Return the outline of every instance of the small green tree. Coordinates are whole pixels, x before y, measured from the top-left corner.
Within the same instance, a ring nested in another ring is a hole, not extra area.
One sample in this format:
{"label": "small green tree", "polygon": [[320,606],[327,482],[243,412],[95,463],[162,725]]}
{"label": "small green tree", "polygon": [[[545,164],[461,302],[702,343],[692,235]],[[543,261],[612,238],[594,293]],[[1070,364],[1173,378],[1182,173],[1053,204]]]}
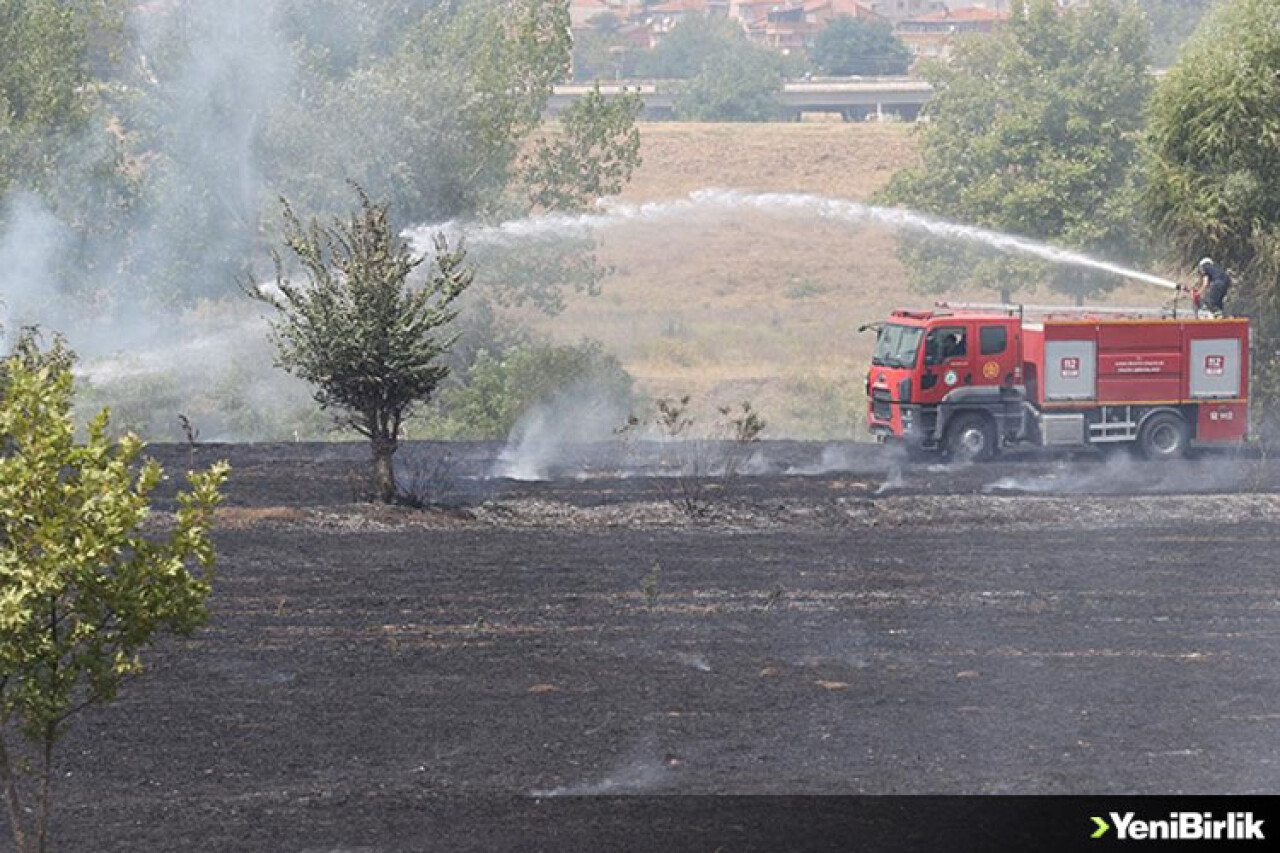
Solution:
{"label": "small green tree", "polygon": [[275,291],[247,287],[248,293],[276,307],[281,316],[271,324],[278,365],[315,386],[314,399],[343,425],[368,438],[372,447],[374,484],[380,500],[390,504],[398,497],[393,462],[403,423],[418,405],[429,401],[449,370],[441,361],[455,339],[440,333],[458,314],[451,306],[472,282],[472,272],[464,267],[465,251],[450,250],[443,235],[437,235],[433,267],[424,283],[414,286],[409,277],[425,259],[414,255],[388,222],[388,205],[377,205],[357,186],[360,210],[345,221],[336,218],[328,228],[314,220],[305,225],[284,201],[285,244],[306,276],[303,285],[291,281],[277,253]]}
{"label": "small green tree", "polygon": [[840,14],[815,36],[812,58],[814,63],[824,73],[834,75],[889,75],[906,73],[911,59],[911,52],[893,32],[890,22],[880,20],[871,21]]}
{"label": "small green tree", "polygon": [[105,410],[89,423],[86,443],[75,442],[70,355],[59,346],[43,353],[28,334],[0,367],[0,778],[13,837],[20,853],[45,850],[48,834],[54,745],[75,713],[88,706],[113,700],[125,678],[141,671],[139,653],[163,633],[189,634],[206,621],[214,551],[208,532],[228,466],[220,462],[204,472],[189,474],[191,491],[179,494],[174,526],[164,535],[143,532],[152,493],[163,473],[154,461],[140,462],[141,442],[131,435],[115,443],[107,438],[108,415]]}
{"label": "small green tree", "polygon": [[[923,166],[896,174],[883,197],[927,213],[1101,255],[1131,256],[1140,243],[1135,227],[1137,154],[1150,80],[1146,64],[1146,22],[1131,0],[1094,0],[1088,7],[1059,11],[1052,0],[1015,0],[1011,19],[1001,31],[962,42],[951,66],[933,65],[927,73],[938,93],[927,109],[930,121],[920,127]],[[1021,259],[931,239],[903,242],[903,255],[917,287],[935,291],[967,286],[997,288],[1006,299],[1012,290],[1039,280],[1078,298],[1111,287],[1120,280],[1067,268],[1050,268]]]}

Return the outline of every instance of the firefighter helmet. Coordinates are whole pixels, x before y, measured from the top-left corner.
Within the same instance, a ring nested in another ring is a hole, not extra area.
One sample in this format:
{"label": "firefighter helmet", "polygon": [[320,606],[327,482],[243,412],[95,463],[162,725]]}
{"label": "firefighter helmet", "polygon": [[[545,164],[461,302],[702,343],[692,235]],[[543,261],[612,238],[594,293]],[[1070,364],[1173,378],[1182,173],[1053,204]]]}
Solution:
{"label": "firefighter helmet", "polygon": [[1203,274],[1213,263],[1212,259],[1206,256],[1199,261],[1197,267]]}

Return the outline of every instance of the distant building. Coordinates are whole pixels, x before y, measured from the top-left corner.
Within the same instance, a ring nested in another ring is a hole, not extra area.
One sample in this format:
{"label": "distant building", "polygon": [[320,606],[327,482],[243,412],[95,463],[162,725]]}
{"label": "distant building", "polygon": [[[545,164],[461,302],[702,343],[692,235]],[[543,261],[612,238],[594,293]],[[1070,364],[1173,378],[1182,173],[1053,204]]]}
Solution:
{"label": "distant building", "polygon": [[618,15],[616,9],[604,0],[571,0],[569,7],[570,23],[571,29],[580,29],[587,28],[592,20],[604,14]]}
{"label": "distant building", "polygon": [[838,16],[848,16],[864,20],[883,20],[864,3],[854,0],[794,0],[780,3],[776,1],[770,4],[753,5],[749,7],[753,15],[751,20],[745,22],[748,34],[753,40],[785,53],[805,53],[812,49],[816,35]]}
{"label": "distant building", "polygon": [[983,6],[970,6],[953,9],[947,9],[899,21],[895,27],[895,32],[917,58],[948,58],[957,38],[969,34],[990,32],[1009,18],[1009,12],[997,10]]}
{"label": "distant building", "polygon": [[[865,4],[880,17],[895,23],[899,21],[944,10],[949,6],[944,0],[865,0]],[[972,0],[965,0],[966,5],[972,3]]]}
{"label": "distant building", "polygon": [[651,45],[656,46],[666,34],[675,29],[683,19],[691,15],[711,15],[707,0],[666,0],[659,4],[649,6],[637,14],[636,19],[642,21],[644,27],[649,32]]}

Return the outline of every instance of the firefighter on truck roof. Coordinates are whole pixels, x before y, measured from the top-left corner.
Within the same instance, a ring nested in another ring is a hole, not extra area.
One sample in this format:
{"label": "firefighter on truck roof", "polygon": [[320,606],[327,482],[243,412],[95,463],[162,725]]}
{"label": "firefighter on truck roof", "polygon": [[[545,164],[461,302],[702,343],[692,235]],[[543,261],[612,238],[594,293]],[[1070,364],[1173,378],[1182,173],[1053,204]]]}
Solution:
{"label": "firefighter on truck roof", "polygon": [[1193,291],[1193,303],[1198,310],[1204,310],[1216,317],[1224,316],[1223,302],[1232,282],[1229,273],[1209,257],[1205,257],[1196,265],[1202,279],[1199,284]]}

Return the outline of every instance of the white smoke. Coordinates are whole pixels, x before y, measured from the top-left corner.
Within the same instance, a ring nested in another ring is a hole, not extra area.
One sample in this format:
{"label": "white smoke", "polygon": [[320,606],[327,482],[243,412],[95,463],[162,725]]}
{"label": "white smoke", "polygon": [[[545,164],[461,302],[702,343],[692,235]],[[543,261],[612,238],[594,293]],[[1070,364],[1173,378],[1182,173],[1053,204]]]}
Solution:
{"label": "white smoke", "polygon": [[628,416],[625,404],[619,397],[588,385],[579,385],[560,391],[544,402],[536,404],[517,421],[493,470],[493,476],[529,481],[547,479],[565,468],[579,474],[586,474],[593,460],[586,453],[592,445],[617,442],[615,432]]}
{"label": "white smoke", "polygon": [[[241,295],[231,269],[252,254],[265,199],[260,140],[266,118],[288,89],[292,76],[292,51],[277,26],[282,0],[190,0],[181,4],[135,4],[129,20],[135,52],[121,59],[129,85],[138,97],[105,105],[67,154],[56,183],[68,186],[99,179],[98,170],[116,168],[102,128],[135,122],[148,150],[130,153],[149,190],[143,203],[113,211],[121,220],[91,231],[82,243],[70,244],[70,230],[36,195],[15,191],[0,208],[0,344],[8,346],[17,327],[27,324],[62,333],[79,356],[77,369],[92,406],[111,401],[114,421],[123,425],[169,424],[169,432],[151,437],[174,437],[178,411],[201,415],[203,438],[244,438],[251,421],[268,428],[286,405],[314,407],[300,383],[274,370],[261,307]],[[172,291],[151,294],[139,289],[139,282],[149,277]],[[235,396],[238,412],[219,411],[218,395]],[[147,109],[129,115],[130,107],[141,102]],[[73,282],[63,274],[74,266],[77,277]],[[250,405],[261,405],[261,412],[245,414]],[[76,264],[62,262],[74,250]]]}
{"label": "white smoke", "polygon": [[0,235],[0,340],[6,352],[19,326],[38,324],[42,316],[42,310],[56,295],[54,263],[66,234],[65,229],[36,196],[20,192],[9,199],[0,222],[10,222],[8,229]]}
{"label": "white smoke", "polygon": [[1083,456],[1055,462],[1049,469],[1031,474],[1002,476],[982,486],[983,493],[1072,494],[1179,494],[1237,490],[1256,473],[1256,460],[1228,457],[1219,455],[1155,463],[1142,460],[1122,449],[1102,457]]}

